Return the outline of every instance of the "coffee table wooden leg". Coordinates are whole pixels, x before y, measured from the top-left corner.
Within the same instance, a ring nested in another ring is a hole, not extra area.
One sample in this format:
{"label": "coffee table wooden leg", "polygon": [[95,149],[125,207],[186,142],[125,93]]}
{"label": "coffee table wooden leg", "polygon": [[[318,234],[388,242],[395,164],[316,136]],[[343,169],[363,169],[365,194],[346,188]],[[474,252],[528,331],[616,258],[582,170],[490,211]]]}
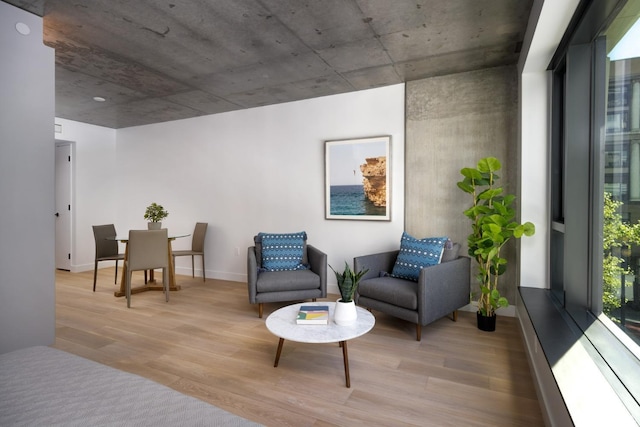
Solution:
{"label": "coffee table wooden leg", "polygon": [[347,342],[345,341],[341,341],[340,344],[342,348],[343,352],[344,367],[345,369],[346,387],[350,389],[350,379],[349,368],[348,359]]}
{"label": "coffee table wooden leg", "polygon": [[280,338],[277,350],[276,359],[275,357],[274,367],[277,367],[279,362],[279,360],[281,353],[284,341],[284,339],[282,338]]}

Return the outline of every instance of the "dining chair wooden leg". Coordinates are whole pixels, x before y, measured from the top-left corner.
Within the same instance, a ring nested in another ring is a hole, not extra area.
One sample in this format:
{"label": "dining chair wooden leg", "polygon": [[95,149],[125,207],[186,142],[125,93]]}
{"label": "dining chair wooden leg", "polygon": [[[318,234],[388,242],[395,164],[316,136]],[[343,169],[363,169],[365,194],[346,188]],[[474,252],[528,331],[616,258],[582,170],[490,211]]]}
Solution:
{"label": "dining chair wooden leg", "polygon": [[169,279],[168,268],[163,268],[163,282],[165,297],[167,303],[169,300],[169,291],[170,293],[169,286]]}
{"label": "dining chair wooden leg", "polygon": [[203,274],[202,272],[203,277],[203,281],[207,282],[206,281],[206,272],[205,265],[204,254],[201,256],[202,260]]}
{"label": "dining chair wooden leg", "polygon": [[120,287],[119,292],[120,290],[120,296],[127,293],[126,292],[126,280],[128,272],[127,264],[128,256],[128,242],[126,242],[125,249],[125,253],[123,265],[121,275]]}
{"label": "dining chair wooden leg", "polygon": [[192,278],[195,278],[195,268],[194,259],[194,255],[191,255],[192,261]]}
{"label": "dining chair wooden leg", "polygon": [[115,275],[114,284],[117,284],[118,270],[118,260],[115,260]]}
{"label": "dining chair wooden leg", "polygon": [[98,262],[96,261],[95,260],[94,271],[93,287],[93,291],[94,293],[96,288],[97,272],[98,267],[97,269]]}
{"label": "dining chair wooden leg", "polygon": [[174,260],[172,249],[172,241],[170,238],[168,241],[168,274],[169,278],[168,282],[169,284],[169,288],[175,288],[176,286]]}
{"label": "dining chair wooden leg", "polygon": [[127,308],[130,308],[131,294],[131,272],[130,270],[127,274],[125,286],[125,291],[127,302]]}

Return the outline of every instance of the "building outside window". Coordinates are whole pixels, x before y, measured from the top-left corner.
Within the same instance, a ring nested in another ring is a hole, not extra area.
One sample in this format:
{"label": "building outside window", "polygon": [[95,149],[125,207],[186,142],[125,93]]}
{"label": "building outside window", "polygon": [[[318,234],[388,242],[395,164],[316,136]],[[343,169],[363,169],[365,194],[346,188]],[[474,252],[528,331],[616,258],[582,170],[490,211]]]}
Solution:
{"label": "building outside window", "polygon": [[605,197],[603,207],[604,266],[603,275],[603,311],[619,327],[636,342],[640,344],[640,1],[634,0],[627,3],[603,33],[606,40],[607,65],[605,139],[603,177]]}

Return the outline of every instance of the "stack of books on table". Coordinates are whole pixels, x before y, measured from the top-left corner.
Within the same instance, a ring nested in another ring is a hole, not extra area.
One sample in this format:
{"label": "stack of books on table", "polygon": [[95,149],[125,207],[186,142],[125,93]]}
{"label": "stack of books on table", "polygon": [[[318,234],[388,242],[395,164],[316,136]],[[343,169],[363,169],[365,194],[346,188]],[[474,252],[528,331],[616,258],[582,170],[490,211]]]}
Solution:
{"label": "stack of books on table", "polygon": [[304,305],[300,307],[296,320],[297,324],[315,324],[324,325],[328,324],[329,314],[329,307],[324,305]]}

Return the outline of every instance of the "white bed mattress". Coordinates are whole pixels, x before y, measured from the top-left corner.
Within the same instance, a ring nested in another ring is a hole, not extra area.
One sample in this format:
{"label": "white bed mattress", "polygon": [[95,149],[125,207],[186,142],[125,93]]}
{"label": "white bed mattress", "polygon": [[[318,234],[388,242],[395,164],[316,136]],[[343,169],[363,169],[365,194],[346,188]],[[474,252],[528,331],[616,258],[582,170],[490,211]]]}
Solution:
{"label": "white bed mattress", "polygon": [[0,426],[169,426],[254,426],[259,425],[214,406],[142,377],[122,371],[50,347],[36,346],[0,355]]}

